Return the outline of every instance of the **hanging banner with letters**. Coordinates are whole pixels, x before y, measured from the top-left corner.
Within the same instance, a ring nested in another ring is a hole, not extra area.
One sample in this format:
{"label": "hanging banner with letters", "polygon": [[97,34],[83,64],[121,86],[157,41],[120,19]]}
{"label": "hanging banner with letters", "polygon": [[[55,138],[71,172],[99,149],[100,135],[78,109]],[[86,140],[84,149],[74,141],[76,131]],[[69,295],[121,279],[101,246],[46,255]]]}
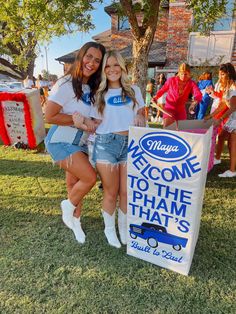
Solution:
{"label": "hanging banner with letters", "polygon": [[199,134],[173,130],[130,127],[129,136],[127,188],[128,192],[128,236],[127,253],[130,255],[185,275],[189,272],[199,231],[201,214],[210,149],[212,133],[212,127],[206,130],[206,134]]}

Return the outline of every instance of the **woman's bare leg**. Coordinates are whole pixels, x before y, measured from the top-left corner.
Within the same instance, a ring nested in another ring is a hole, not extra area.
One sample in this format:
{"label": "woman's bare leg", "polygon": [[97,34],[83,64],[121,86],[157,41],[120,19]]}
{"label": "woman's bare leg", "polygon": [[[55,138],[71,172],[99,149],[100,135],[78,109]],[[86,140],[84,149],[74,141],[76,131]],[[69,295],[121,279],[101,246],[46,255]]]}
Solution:
{"label": "woman's bare leg", "polygon": [[236,171],[236,132],[232,132],[230,135],[230,169],[233,173],[234,172]]}
{"label": "woman's bare leg", "polygon": [[104,232],[109,244],[117,248],[122,247],[117,237],[115,225],[115,213],[116,205],[119,189],[119,166],[115,165],[101,163],[97,163],[97,169],[103,184],[103,197],[102,206],[103,210],[102,211],[104,222],[105,227]]}
{"label": "woman's bare leg", "polygon": [[68,200],[64,200],[61,204],[62,212],[62,218],[64,222],[68,227],[72,229],[75,235],[76,239],[79,243],[85,243],[85,234],[82,229],[80,219],[80,209],[83,197],[87,194],[96,182],[96,173],[94,169],[91,165],[86,155],[81,152],[77,152],[68,158],[58,163],[60,166],[62,168],[72,176],[67,174],[68,194]]}
{"label": "woman's bare leg", "polygon": [[215,152],[215,157],[218,161],[219,160],[221,159],[221,155],[223,150],[225,141],[228,137],[228,132],[227,132],[224,130],[223,129],[219,135],[218,134],[218,139]]}
{"label": "woman's bare leg", "polygon": [[[78,182],[78,178],[67,171],[65,171],[66,179],[66,185],[68,194],[68,198],[69,198],[69,194],[71,191],[74,185]],[[74,216],[76,217],[80,217],[81,213],[82,205],[82,200],[77,206],[74,212]]]}
{"label": "woman's bare leg", "polygon": [[68,194],[69,194],[69,198],[73,205],[76,206],[78,205],[80,201],[82,201],[83,197],[89,192],[96,182],[96,173],[94,169],[91,165],[87,157],[84,153],[80,152],[78,152],[72,155],[72,161],[71,161],[67,159],[59,162],[60,166],[60,167],[67,171],[71,174],[78,179],[78,180],[71,189]]}
{"label": "woman's bare leg", "polygon": [[119,167],[119,175],[120,179],[119,190],[119,200],[118,219],[118,228],[122,244],[127,244],[127,164],[125,163],[126,164],[121,164]]}

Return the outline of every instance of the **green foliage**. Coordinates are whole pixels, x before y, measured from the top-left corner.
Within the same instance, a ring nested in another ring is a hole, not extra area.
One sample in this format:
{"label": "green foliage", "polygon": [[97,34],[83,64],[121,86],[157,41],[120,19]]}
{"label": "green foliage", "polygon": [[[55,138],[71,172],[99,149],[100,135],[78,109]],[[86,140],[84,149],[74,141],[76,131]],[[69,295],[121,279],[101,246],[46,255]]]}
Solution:
{"label": "green foliage", "polygon": [[38,43],[47,42],[54,36],[58,36],[77,31],[86,31],[94,27],[91,22],[91,16],[89,12],[93,9],[93,5],[97,0],[51,0],[47,1],[43,0],[0,0],[0,39],[0,53],[9,56],[9,67],[12,68],[11,64],[17,66],[14,68],[24,75],[30,63],[36,58],[37,50],[36,48]]}
{"label": "green foliage", "polygon": [[39,314],[45,313],[60,314],[68,313],[141,314],[162,314],[183,313],[188,314],[235,313],[235,258],[233,252],[235,238],[236,178],[219,179],[217,175],[228,167],[228,155],[224,154],[222,164],[215,167],[207,178],[200,232],[189,276],[184,276],[127,255],[124,245],[120,250],[110,247],[106,242],[103,230],[104,228],[100,212],[102,195],[97,186],[87,195],[83,205],[82,224],[87,236],[85,244],[79,246],[70,230],[64,226],[61,220],[60,201],[66,197],[66,192],[63,171],[53,165],[48,155],[0,146],[0,253],[0,276],[1,280],[0,303],[0,313],[5,314],[19,313],[24,314],[34,313]]}
{"label": "green foliage", "polygon": [[194,17],[194,23],[192,26],[191,30],[194,31],[200,31],[202,35],[203,34],[204,34],[208,35],[213,29],[214,25],[217,20],[225,15],[226,15],[226,6],[229,2],[233,2],[232,1],[224,0],[209,0],[205,1],[199,0],[187,0],[186,3],[188,8],[192,10]]}
{"label": "green foliage", "polygon": [[57,81],[58,78],[56,74],[52,74],[47,72],[46,70],[42,70],[42,74],[43,80],[53,81]]}

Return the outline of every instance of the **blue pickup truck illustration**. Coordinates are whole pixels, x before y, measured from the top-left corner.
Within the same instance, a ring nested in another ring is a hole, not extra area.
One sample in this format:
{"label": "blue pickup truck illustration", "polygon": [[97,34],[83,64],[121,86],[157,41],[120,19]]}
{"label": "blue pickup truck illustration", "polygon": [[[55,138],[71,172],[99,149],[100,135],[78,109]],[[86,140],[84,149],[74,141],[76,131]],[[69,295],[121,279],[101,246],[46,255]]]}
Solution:
{"label": "blue pickup truck illustration", "polygon": [[162,226],[144,222],[140,225],[132,224],[130,224],[130,228],[129,232],[132,239],[136,239],[138,237],[143,238],[141,239],[147,240],[147,243],[150,247],[155,248],[157,247],[159,242],[167,244],[172,245],[173,249],[177,251],[180,251],[181,249],[186,247],[188,239],[167,233],[167,232],[166,228]]}

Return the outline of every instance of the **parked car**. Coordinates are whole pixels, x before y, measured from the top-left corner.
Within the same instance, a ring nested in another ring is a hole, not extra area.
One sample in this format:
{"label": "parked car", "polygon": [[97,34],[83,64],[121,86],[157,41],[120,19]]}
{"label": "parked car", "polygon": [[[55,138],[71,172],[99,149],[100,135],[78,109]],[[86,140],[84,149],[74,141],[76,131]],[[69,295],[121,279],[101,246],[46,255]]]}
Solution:
{"label": "parked car", "polygon": [[142,223],[141,225],[131,224],[130,223],[130,228],[129,232],[132,239],[136,239],[138,237],[147,240],[147,243],[150,247],[155,248],[158,246],[158,242],[164,243],[167,244],[172,245],[173,249],[177,251],[181,251],[182,247],[186,247],[188,239],[184,238],[174,235],[168,233],[165,227],[162,226],[149,223]]}
{"label": "parked car", "polygon": [[7,84],[1,83],[0,84],[0,92],[5,92],[9,91],[9,86]]}
{"label": "parked car", "polygon": [[22,82],[11,82],[7,83],[10,88],[16,90],[20,90],[24,89],[24,86]]}

